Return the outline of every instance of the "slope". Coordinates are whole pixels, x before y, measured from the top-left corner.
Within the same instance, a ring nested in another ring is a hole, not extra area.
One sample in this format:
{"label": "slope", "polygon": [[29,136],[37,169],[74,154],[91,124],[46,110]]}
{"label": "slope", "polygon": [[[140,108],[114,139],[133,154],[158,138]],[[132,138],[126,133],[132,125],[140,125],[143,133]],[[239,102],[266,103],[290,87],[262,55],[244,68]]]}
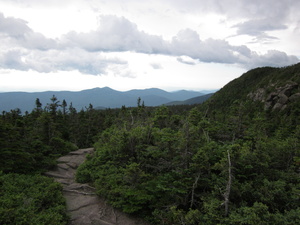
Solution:
{"label": "slope", "polygon": [[[263,67],[254,69],[247,72],[240,77],[230,82],[217,92],[206,102],[206,107],[208,104],[211,110],[217,110],[219,109],[223,111],[229,109],[234,102],[240,101],[247,102],[247,101],[260,103],[266,109],[282,109],[289,105],[298,97],[300,92],[299,88],[300,80],[300,62],[298,64],[286,67],[280,68]],[[283,107],[278,107],[278,102]],[[273,107],[277,104],[277,107]]]}
{"label": "slope", "polygon": [[182,101],[176,101],[170,102],[166,104],[164,104],[168,106],[175,105],[189,105],[200,104],[204,102],[208,99],[214,94],[212,92],[211,94],[207,94],[200,96],[199,96],[192,98]]}

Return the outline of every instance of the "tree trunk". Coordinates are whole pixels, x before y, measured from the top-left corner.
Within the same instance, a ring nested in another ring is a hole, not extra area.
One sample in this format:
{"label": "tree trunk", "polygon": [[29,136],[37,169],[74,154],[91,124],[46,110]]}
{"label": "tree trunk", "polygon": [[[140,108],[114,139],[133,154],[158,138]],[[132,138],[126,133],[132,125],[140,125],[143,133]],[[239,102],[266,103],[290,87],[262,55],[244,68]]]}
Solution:
{"label": "tree trunk", "polygon": [[194,193],[197,186],[198,182],[199,179],[201,174],[199,173],[195,180],[195,182],[193,184],[191,198],[191,202],[190,207],[191,209],[194,203]]}
{"label": "tree trunk", "polygon": [[228,216],[229,212],[229,200],[231,188],[232,180],[231,162],[231,160],[229,150],[227,151],[228,155],[227,153],[228,159],[228,180],[225,193],[223,194],[224,198],[225,214],[225,216]]}

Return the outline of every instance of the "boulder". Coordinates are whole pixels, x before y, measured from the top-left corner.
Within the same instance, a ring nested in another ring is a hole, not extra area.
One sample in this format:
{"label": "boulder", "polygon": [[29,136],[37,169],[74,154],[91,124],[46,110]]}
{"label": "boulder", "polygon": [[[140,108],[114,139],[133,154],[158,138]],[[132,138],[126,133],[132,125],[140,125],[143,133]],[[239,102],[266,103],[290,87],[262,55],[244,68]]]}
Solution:
{"label": "boulder", "polygon": [[300,93],[295,93],[297,94],[294,94],[289,97],[289,101],[292,102],[294,102],[300,99]]}
{"label": "boulder", "polygon": [[273,106],[272,110],[281,110],[282,109],[284,105],[279,103],[277,103]]}
{"label": "boulder", "polygon": [[289,99],[285,94],[281,93],[278,95],[279,99],[278,98],[277,103],[282,104],[283,105],[287,103]]}

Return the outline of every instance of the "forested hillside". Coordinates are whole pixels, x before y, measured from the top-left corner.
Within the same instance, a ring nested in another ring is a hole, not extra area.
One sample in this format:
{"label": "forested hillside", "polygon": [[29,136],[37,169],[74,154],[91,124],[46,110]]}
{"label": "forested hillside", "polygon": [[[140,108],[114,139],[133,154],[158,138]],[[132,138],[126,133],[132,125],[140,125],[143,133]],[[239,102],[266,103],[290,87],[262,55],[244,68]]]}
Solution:
{"label": "forested hillside", "polygon": [[105,196],[113,206],[120,208],[126,212],[142,216],[154,224],[294,224],[300,224],[300,185],[299,181],[300,151],[300,107],[299,88],[300,64],[284,68],[260,68],[250,71],[226,86],[205,103],[191,109],[159,107],[152,113],[139,106],[134,116],[130,110],[123,109],[110,127],[99,134],[98,140],[95,145],[96,154],[80,167],[77,174],[78,181],[93,183],[101,196]]}
{"label": "forested hillside", "polygon": [[143,99],[137,99],[137,106],[132,108],[124,107],[117,109],[95,110],[91,104],[79,112],[67,100],[57,99],[54,95],[47,104],[36,99],[34,110],[24,115],[17,109],[2,113],[0,120],[0,147],[1,151],[0,166],[0,224],[67,224],[68,218],[66,214],[60,186],[41,174],[53,166],[57,157],[77,148],[95,146],[96,152],[77,170],[77,181],[87,182],[95,186],[98,194],[106,198],[111,205],[124,211],[141,217],[153,224],[184,224],[188,225],[205,224],[300,224],[300,86],[300,64],[284,68],[260,68],[249,71],[223,88],[202,105],[147,107],[142,104]]}

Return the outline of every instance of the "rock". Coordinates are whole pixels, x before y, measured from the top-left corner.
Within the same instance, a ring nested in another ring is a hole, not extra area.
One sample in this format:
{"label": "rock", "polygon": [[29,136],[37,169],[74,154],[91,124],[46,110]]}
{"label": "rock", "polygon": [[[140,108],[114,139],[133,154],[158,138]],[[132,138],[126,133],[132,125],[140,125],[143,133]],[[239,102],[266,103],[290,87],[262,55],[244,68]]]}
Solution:
{"label": "rock", "polygon": [[74,177],[71,175],[67,175],[66,173],[62,173],[55,171],[48,171],[50,172],[45,172],[44,175],[55,178],[62,179],[71,179]]}
{"label": "rock", "polygon": [[272,102],[268,101],[270,102],[266,102],[264,106],[264,110],[267,110],[271,108],[272,106]]}
{"label": "rock", "polygon": [[67,164],[61,163],[56,165],[58,166],[57,167],[61,169],[68,170],[70,168]]}
{"label": "rock", "polygon": [[70,152],[69,155],[84,155],[86,156],[87,154],[91,154],[95,151],[94,150],[93,148],[89,148],[85,149],[78,149],[80,150]]}
{"label": "rock", "polygon": [[75,169],[79,166],[77,164],[72,162],[68,162],[68,163],[65,164],[73,169]]}
{"label": "rock", "polygon": [[[77,192],[68,192],[70,193],[65,193],[65,196],[68,196],[69,202],[67,210],[70,211],[77,211],[81,209],[84,213],[85,211],[88,215],[88,211],[87,213],[86,210],[82,210],[86,207],[92,205],[97,205],[99,201],[98,196],[94,195],[87,198],[85,195],[78,194]],[[98,209],[98,206],[97,207]]]}
{"label": "rock", "polygon": [[277,102],[278,103],[283,105],[287,103],[289,99],[285,94],[281,93],[278,95],[279,98]]}
{"label": "rock", "polygon": [[286,104],[281,107],[281,111],[286,109],[287,108],[287,104]]}
{"label": "rock", "polygon": [[264,88],[259,88],[258,90],[253,93],[248,94],[248,97],[252,98],[254,101],[260,101],[264,102],[265,98],[265,96],[266,92]]}
{"label": "rock", "polygon": [[264,88],[260,88],[255,91],[248,94],[248,97],[255,101],[259,101],[263,103],[264,103],[264,109],[267,110],[271,109],[274,110],[282,110],[286,109],[289,103],[292,102],[296,101],[300,97],[300,93],[292,94],[298,91],[299,93],[299,90],[297,90],[299,86],[296,82],[289,81],[289,82],[282,86],[275,88],[272,92],[267,95],[267,91],[266,90],[271,87],[274,89],[274,85]]}
{"label": "rock", "polygon": [[293,90],[297,88],[298,88],[298,84],[294,82],[291,82],[287,83],[282,89],[281,87],[281,92],[279,92],[287,96],[290,96]]}
{"label": "rock", "polygon": [[271,92],[266,99],[266,102],[270,102],[274,100],[273,99],[277,96],[277,93],[275,92]]}
{"label": "rock", "polygon": [[281,110],[283,106],[282,104],[278,103],[277,103],[273,106],[272,110]]}
{"label": "rock", "polygon": [[295,93],[297,94],[294,94],[289,97],[289,101],[291,102],[295,102],[295,101],[299,100],[300,96],[300,93]]}

